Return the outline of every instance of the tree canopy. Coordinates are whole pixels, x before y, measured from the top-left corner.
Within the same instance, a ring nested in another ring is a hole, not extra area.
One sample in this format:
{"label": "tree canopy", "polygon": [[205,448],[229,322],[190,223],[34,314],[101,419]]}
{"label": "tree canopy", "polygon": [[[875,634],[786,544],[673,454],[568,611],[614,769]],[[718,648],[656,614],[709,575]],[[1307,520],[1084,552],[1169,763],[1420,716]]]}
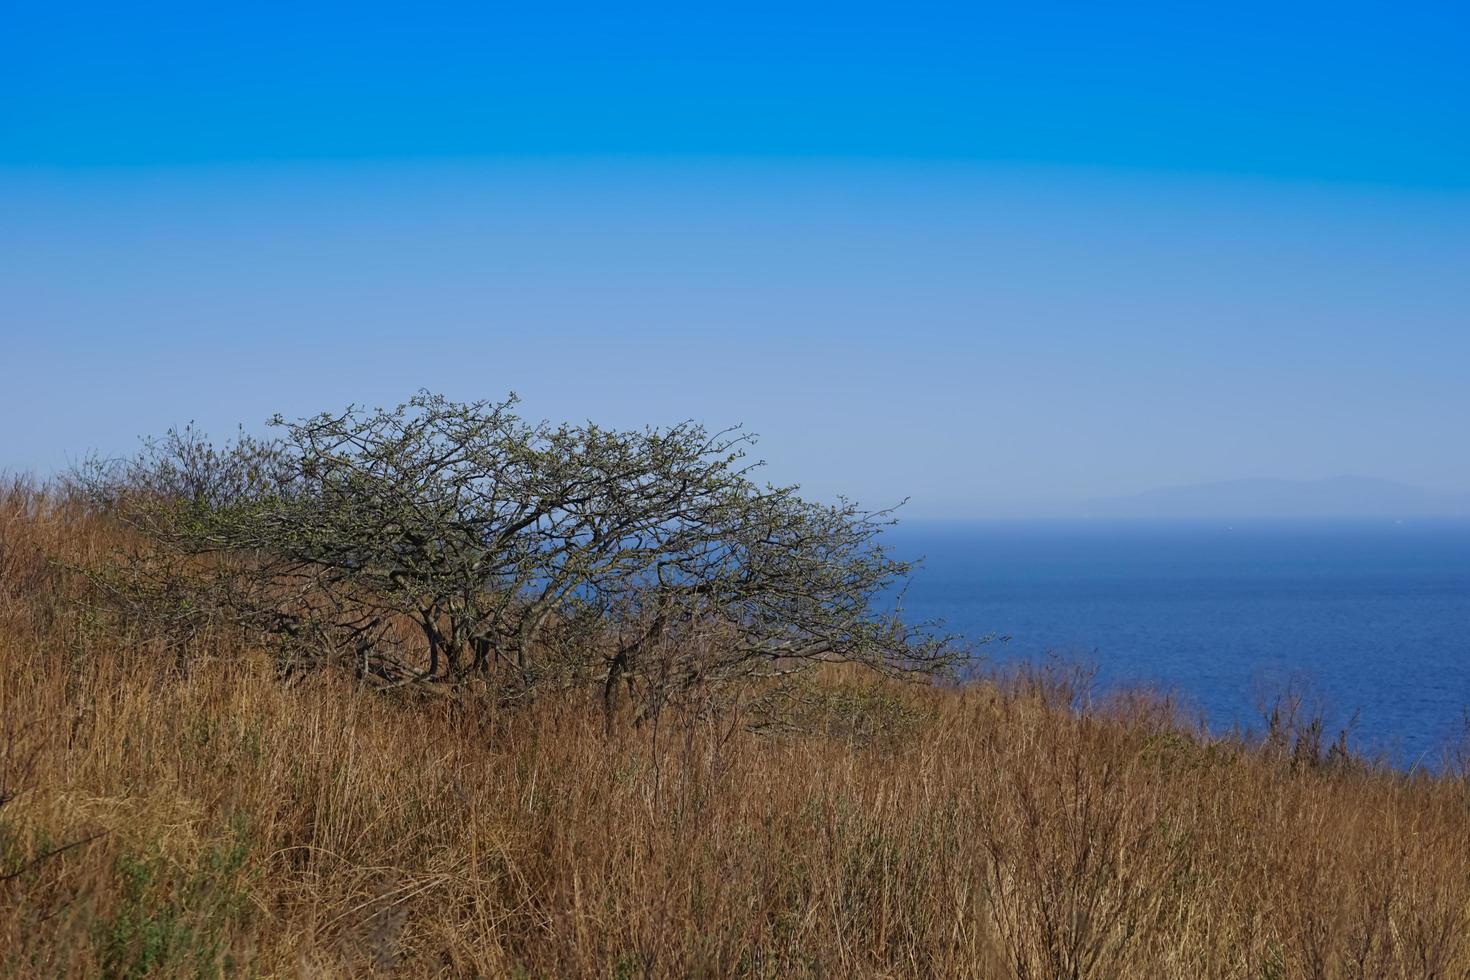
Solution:
{"label": "tree canopy", "polygon": [[383,684],[484,680],[504,697],[519,697],[546,683],[597,683],[610,696],[619,682],[667,687],[790,673],[823,662],[859,663],[889,674],[929,674],[949,666],[958,654],[946,640],[903,621],[894,598],[912,566],[893,557],[877,540],[893,511],[868,511],[845,499],[825,505],[802,499],[796,487],[757,483],[745,454],[755,440],[738,429],[711,431],[695,423],[620,432],[591,424],[528,423],[515,413],[516,399],[460,403],[424,391],[392,410],[352,408],[294,421],[274,418],[270,439],[241,436],[219,448],[190,427],[148,441],[134,459],[88,466],[81,482],[90,497],[142,531],[154,548],[114,582],[114,591],[160,597],[198,614],[247,624],[296,658],[342,662]]}

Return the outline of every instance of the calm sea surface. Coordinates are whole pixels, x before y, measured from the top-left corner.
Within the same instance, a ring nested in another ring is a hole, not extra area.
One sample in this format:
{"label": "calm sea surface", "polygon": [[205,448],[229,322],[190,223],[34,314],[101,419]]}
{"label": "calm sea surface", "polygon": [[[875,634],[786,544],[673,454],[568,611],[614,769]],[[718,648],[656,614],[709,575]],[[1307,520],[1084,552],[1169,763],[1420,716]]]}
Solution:
{"label": "calm sea surface", "polygon": [[1260,699],[1291,684],[1308,692],[1339,727],[1357,713],[1354,741],[1366,750],[1386,752],[1398,765],[1437,764],[1441,750],[1464,731],[1464,711],[1470,708],[1470,522],[1238,523],[1108,523],[1055,521],[962,524],[907,522],[884,535],[899,557],[927,556],[904,601],[910,619],[942,618],[952,633],[1010,635],[1010,641],[981,648],[992,662],[1039,659],[1053,652],[1097,666],[1100,688],[1141,684],[1173,691],[1204,716],[1214,731],[1236,724],[1260,729]]}

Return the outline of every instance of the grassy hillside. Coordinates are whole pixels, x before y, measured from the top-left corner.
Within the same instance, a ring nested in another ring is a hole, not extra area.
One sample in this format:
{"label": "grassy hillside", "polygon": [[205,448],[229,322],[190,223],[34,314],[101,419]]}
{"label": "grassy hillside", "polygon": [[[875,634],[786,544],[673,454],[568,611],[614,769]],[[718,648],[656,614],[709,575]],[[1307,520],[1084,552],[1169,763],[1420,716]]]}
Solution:
{"label": "grassy hillside", "polygon": [[266,658],[227,635],[199,635],[184,652],[119,627],[55,561],[86,562],[124,540],[102,520],[15,489],[0,504],[0,976],[536,976],[1357,977],[1470,976],[1470,782],[1462,775],[1398,774],[1319,748],[1308,729],[1259,745],[1197,739],[1154,699],[1132,698],[1078,713],[1064,684],[1037,676],[952,690],[884,685],[858,674],[831,674],[809,688],[791,731],[751,733],[732,709],[606,731],[597,696],[557,695],[509,712],[476,701],[366,692],[332,672],[283,682]]}

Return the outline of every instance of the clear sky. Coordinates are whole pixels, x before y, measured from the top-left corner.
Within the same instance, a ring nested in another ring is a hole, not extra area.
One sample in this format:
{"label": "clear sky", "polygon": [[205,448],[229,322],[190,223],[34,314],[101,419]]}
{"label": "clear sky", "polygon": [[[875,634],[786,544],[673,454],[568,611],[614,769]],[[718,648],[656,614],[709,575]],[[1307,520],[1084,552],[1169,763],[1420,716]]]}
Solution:
{"label": "clear sky", "polygon": [[1045,512],[1057,501],[1222,479],[1364,474],[1457,491],[1470,486],[1470,10],[1462,3],[984,4],[494,4],[26,4],[8,6],[0,25],[0,467],[47,471],[88,450],[126,451],[137,435],[193,418],[211,430],[355,402],[396,403],[420,386],[467,398],[520,391],[530,415],[635,424],[683,419],[749,423],[776,478],[877,503],[912,495],[915,516]]}

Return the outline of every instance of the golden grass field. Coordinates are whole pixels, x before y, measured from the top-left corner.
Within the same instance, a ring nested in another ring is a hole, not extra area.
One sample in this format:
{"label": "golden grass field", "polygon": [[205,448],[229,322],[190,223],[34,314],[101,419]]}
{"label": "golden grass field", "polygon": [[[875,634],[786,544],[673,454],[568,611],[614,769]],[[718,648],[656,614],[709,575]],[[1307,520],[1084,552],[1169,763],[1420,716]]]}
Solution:
{"label": "golden grass field", "polygon": [[1257,978],[1470,976],[1470,782],[1462,768],[1405,775],[1284,736],[1260,743],[1199,737],[1158,699],[1139,696],[1075,711],[1063,687],[1034,677],[951,688],[896,686],[836,672],[813,685],[806,733],[750,734],[732,710],[605,730],[598,695],[561,695],[500,713],[475,701],[369,693],[330,673],[283,683],[266,658],[227,636],[201,637],[182,657],[91,608],[81,580],[56,563],[94,561],[126,539],[102,519],[17,485],[0,505],[0,975],[20,977],[220,976]]}

